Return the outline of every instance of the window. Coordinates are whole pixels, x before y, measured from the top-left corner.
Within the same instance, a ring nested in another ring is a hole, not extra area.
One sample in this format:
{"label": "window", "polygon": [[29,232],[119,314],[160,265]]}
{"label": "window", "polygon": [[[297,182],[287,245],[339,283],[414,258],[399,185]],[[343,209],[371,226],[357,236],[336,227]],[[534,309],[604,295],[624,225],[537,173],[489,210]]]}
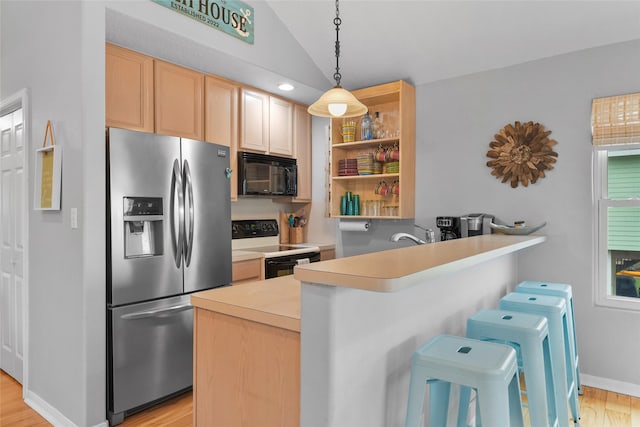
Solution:
{"label": "window", "polygon": [[594,266],[596,289],[596,302],[601,305],[640,310],[640,134],[640,93],[594,100],[592,117],[594,152],[594,197],[595,201],[596,235]]}

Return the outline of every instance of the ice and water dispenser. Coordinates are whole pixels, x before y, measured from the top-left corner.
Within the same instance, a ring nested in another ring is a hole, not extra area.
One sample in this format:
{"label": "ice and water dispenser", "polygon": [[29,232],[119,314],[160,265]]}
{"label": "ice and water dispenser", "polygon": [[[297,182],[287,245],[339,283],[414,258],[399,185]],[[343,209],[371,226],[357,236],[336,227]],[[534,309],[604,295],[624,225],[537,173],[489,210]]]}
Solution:
{"label": "ice and water dispenser", "polygon": [[163,207],[162,198],[140,197],[124,197],[123,202],[124,218],[123,216],[125,238],[124,240],[125,258],[135,258],[162,255],[163,251]]}

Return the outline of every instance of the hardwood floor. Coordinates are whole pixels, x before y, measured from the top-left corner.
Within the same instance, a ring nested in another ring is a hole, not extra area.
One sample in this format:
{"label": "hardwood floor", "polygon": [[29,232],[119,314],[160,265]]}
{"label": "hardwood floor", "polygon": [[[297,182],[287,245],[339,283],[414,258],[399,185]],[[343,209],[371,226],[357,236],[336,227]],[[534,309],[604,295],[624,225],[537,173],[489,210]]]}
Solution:
{"label": "hardwood floor", "polygon": [[[22,398],[22,388],[20,384],[0,369],[0,427],[24,427],[51,426],[48,422],[35,411],[25,404]],[[192,394],[189,392],[167,401],[162,404],[126,418],[120,426],[124,427],[145,426],[189,427],[193,426]]]}
{"label": "hardwood floor", "polygon": [[[617,393],[584,386],[584,395],[580,397],[581,420],[580,427],[640,427],[640,398],[633,397]],[[46,426],[51,425],[23,402],[21,385],[5,373],[0,370],[0,427],[19,427]],[[191,427],[193,422],[192,413],[192,393],[186,393],[155,407],[127,418],[121,427],[145,426]]]}

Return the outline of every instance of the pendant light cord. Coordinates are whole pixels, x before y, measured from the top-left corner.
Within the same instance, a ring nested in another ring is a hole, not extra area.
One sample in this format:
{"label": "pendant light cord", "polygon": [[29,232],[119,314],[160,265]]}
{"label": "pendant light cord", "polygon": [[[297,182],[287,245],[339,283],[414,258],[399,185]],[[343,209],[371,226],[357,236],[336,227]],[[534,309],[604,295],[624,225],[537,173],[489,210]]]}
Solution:
{"label": "pendant light cord", "polygon": [[337,86],[340,86],[341,79],[341,75],[339,71],[339,63],[340,49],[339,34],[341,22],[341,19],[339,15],[339,0],[335,0],[336,10],[336,16],[333,21],[335,25],[336,29],[335,54],[336,58],[336,70],[333,77],[336,82]]}

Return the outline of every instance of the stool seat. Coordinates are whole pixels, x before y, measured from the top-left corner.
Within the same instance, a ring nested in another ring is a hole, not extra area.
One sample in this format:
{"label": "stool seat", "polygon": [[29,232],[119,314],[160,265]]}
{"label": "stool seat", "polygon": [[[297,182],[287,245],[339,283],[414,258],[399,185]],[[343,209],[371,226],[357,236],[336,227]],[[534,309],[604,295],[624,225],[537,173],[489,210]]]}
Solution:
{"label": "stool seat", "polygon": [[577,338],[575,330],[575,320],[574,307],[572,295],[572,288],[569,284],[534,281],[524,281],[516,286],[515,291],[521,293],[537,294],[553,296],[564,298],[567,308],[567,315],[569,327],[568,332],[571,345],[572,356],[574,367],[576,384],[579,394],[583,394],[579,371],[579,357],[577,343]]}
{"label": "stool seat", "polygon": [[554,395],[559,425],[563,427],[569,427],[568,402],[575,424],[580,419],[575,378],[575,371],[572,370],[572,366],[569,337],[566,332],[569,327],[567,317],[567,310],[564,298],[536,294],[516,293],[509,293],[499,301],[499,309],[541,315],[547,317],[549,332],[549,342],[554,388]]}
{"label": "stool seat", "polygon": [[412,359],[411,379],[407,412],[406,426],[419,427],[427,383],[430,387],[429,426],[445,426],[451,383],[472,387],[477,390],[481,421],[489,426],[523,426],[523,420],[517,371],[516,353],[514,349],[505,345],[480,341],[462,337],[444,335],[435,337],[414,352]]}
{"label": "stool seat", "polygon": [[[481,340],[504,343],[512,346],[517,352],[520,367],[524,373],[530,418],[532,426],[556,426],[558,422],[555,405],[553,377],[548,332],[548,322],[546,317],[542,316],[513,311],[497,310],[483,310],[470,317],[467,321],[467,337]],[[466,419],[469,397],[469,389],[463,389],[461,393],[461,402],[459,410],[459,419]]]}

